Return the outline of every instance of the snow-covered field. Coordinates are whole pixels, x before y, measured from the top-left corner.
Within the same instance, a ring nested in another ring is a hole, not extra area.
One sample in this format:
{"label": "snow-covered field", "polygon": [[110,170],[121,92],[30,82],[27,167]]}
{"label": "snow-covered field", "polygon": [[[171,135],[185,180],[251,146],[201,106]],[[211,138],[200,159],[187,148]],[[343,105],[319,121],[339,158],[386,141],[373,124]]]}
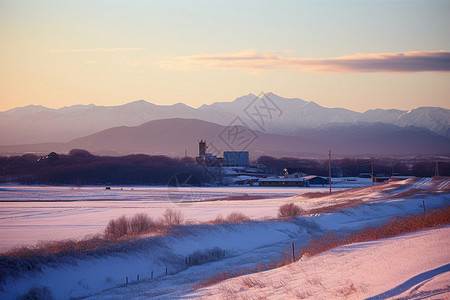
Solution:
{"label": "snow-covered field", "polygon": [[[95,299],[144,299],[155,297],[170,299],[177,298],[207,297],[228,298],[258,296],[257,289],[250,282],[261,283],[260,295],[279,299],[309,297],[325,299],[340,297],[360,298],[376,296],[395,289],[395,296],[409,291],[441,293],[448,292],[448,276],[450,257],[448,253],[449,227],[417,233],[380,241],[341,247],[283,268],[252,275],[257,277],[245,283],[240,277],[193,293],[192,285],[221,272],[253,266],[276,259],[293,241],[296,249],[306,245],[311,237],[323,235],[328,231],[346,232],[380,224],[392,217],[423,213],[423,202],[427,209],[439,208],[450,204],[450,179],[411,179],[337,192],[330,195],[292,195],[301,192],[318,192],[327,190],[297,189],[263,189],[242,188],[242,190],[212,189],[205,198],[216,200],[179,203],[186,193],[179,190],[181,196],[168,199],[158,201],[157,190],[150,196],[144,189],[141,194],[138,188],[128,191],[118,189],[106,190],[86,188],[85,193],[98,195],[98,201],[72,201],[67,188],[44,189],[42,196],[17,196],[18,202],[2,202],[1,238],[12,232],[2,227],[18,219],[24,222],[30,217],[30,224],[39,223],[44,228],[53,226],[58,234],[66,231],[67,218],[76,225],[79,232],[89,233],[82,224],[97,224],[95,233],[101,231],[111,217],[144,212],[156,217],[169,205],[179,208],[188,219],[209,220],[220,214],[224,216],[231,211],[240,211],[253,218],[274,217],[281,203],[294,202],[312,214],[289,221],[258,221],[240,224],[188,225],[169,235],[135,241],[125,250],[103,254],[65,257],[55,261],[40,261],[29,271],[14,275],[13,271],[7,270],[1,281],[0,299],[9,299],[21,296],[34,287],[47,287],[56,299],[84,297]],[[257,200],[222,200],[234,193],[251,195],[249,189],[268,198]],[[204,260],[194,265],[186,265],[186,259],[200,257]],[[13,192],[2,186],[1,197]],[[37,202],[20,202],[32,197],[36,197]],[[53,192],[59,189],[67,189],[57,196]],[[108,201],[112,197],[130,201]],[[55,221],[66,225],[61,231]],[[55,201],[47,202],[45,197],[52,197]],[[7,258],[1,266],[9,266]],[[20,224],[15,223],[16,230],[20,231]],[[95,223],[99,215],[103,221]],[[37,207],[26,207],[31,203]],[[128,276],[129,284],[124,285]],[[295,286],[306,287],[300,290]],[[20,195],[28,193],[21,190]]]}
{"label": "snow-covered field", "polygon": [[[112,187],[108,190],[103,187],[85,187],[79,188],[67,187],[1,185],[0,189],[0,251],[16,246],[34,244],[41,240],[55,240],[69,238],[81,238],[87,235],[102,233],[109,220],[125,215],[131,216],[137,213],[145,213],[154,218],[159,218],[167,207],[171,207],[182,210],[186,219],[201,221],[213,219],[219,214],[227,214],[233,211],[240,211],[258,219],[267,216],[275,216],[281,200],[277,199],[293,196],[299,193],[316,192],[323,189],[308,188],[308,189],[244,187],[199,188],[177,187]],[[252,200],[238,201],[219,201],[227,197],[235,197],[241,195],[248,195],[267,199],[256,202]]]}

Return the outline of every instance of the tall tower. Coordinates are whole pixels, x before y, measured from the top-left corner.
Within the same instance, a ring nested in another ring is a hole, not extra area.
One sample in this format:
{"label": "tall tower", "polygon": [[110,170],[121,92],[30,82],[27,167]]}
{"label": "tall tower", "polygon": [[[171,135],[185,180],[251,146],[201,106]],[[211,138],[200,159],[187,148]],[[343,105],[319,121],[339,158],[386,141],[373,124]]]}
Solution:
{"label": "tall tower", "polygon": [[207,146],[206,145],[206,141],[204,140],[200,140],[199,145],[199,156],[204,156],[206,154],[206,150]]}

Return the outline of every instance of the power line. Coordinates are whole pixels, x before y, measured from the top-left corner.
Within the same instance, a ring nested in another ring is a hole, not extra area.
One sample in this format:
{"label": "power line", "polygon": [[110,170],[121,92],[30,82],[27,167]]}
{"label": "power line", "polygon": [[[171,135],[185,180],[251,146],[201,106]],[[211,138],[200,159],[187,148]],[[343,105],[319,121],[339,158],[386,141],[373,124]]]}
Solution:
{"label": "power line", "polygon": [[371,163],[371,180],[373,186],[374,180],[374,161],[372,158]]}
{"label": "power line", "polygon": [[331,195],[331,150],[329,150],[329,192]]}

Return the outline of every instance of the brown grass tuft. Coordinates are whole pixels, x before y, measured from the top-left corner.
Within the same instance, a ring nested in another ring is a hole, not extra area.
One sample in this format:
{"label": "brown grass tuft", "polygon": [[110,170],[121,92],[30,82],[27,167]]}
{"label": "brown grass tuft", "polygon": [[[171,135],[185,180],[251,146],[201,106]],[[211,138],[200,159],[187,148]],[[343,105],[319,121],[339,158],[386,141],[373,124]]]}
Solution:
{"label": "brown grass tuft", "polygon": [[232,212],[226,217],[225,221],[229,223],[241,223],[246,222],[250,220],[251,219],[242,213],[240,212]]}
{"label": "brown grass tuft", "polygon": [[290,218],[299,216],[305,213],[305,211],[297,205],[293,203],[288,203],[281,205],[279,208],[278,217],[281,218]]}

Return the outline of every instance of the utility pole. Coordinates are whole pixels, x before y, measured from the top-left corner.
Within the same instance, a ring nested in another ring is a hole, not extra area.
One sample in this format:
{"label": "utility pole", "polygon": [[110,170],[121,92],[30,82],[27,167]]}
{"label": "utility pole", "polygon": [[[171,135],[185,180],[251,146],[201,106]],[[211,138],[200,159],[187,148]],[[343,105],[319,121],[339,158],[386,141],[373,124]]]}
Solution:
{"label": "utility pole", "polygon": [[439,176],[438,161],[436,161],[435,170],[435,175],[433,176]]}
{"label": "utility pole", "polygon": [[374,182],[374,161],[372,158],[371,163],[371,176],[372,186]]}
{"label": "utility pole", "polygon": [[331,150],[329,150],[329,192],[331,195]]}

